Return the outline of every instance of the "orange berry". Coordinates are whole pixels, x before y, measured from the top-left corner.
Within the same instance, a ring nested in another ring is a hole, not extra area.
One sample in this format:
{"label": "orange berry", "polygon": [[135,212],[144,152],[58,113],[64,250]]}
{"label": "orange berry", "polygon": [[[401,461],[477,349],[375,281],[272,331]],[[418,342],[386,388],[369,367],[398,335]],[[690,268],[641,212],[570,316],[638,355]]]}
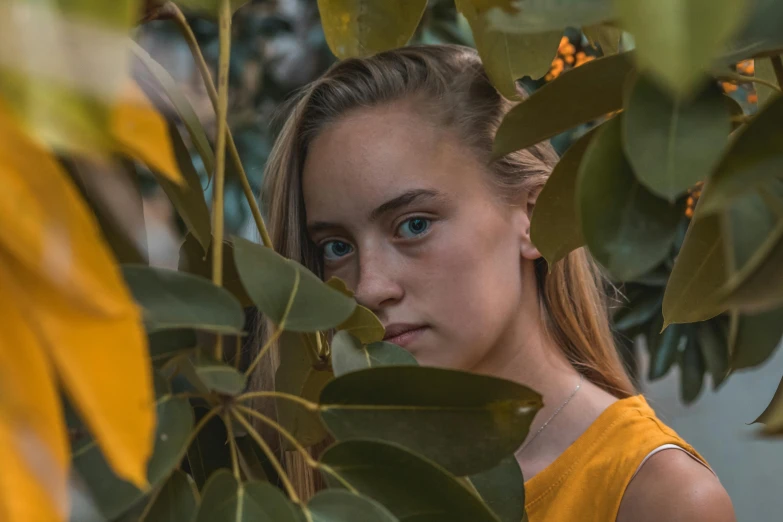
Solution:
{"label": "orange berry", "polygon": [[555,77],[551,72],[545,75],[545,81],[552,81]]}
{"label": "orange berry", "polygon": [[574,62],[574,56],[572,55],[566,55],[565,58],[566,63],[571,64],[575,63]]}
{"label": "orange berry", "polygon": [[750,93],[749,95],[748,93],[747,99],[748,103],[753,104],[759,103],[758,102],[758,95],[755,93]]}
{"label": "orange berry", "polygon": [[728,93],[733,92],[737,90],[737,86],[734,84],[727,82],[721,82],[724,91]]}
{"label": "orange berry", "polygon": [[687,205],[689,206],[693,206],[694,202],[694,198],[692,197],[688,197],[687,201]]}

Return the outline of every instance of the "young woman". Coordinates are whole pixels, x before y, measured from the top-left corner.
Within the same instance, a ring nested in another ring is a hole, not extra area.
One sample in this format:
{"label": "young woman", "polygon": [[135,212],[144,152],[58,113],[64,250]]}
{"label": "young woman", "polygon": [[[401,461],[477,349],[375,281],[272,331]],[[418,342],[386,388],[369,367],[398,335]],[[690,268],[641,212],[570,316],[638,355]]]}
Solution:
{"label": "young woman", "polygon": [[729,497],[701,455],[660,421],[629,380],[614,345],[598,270],[582,248],[549,268],[530,240],[530,217],[536,198],[558,158],[549,144],[543,143],[490,163],[489,158],[496,129],[512,104],[494,90],[474,50],[458,46],[405,47],[364,59],[344,60],[300,93],[276,143],[267,168],[263,196],[275,247],[281,254],[297,259],[325,279],[337,275],[355,291],[356,299],[378,316],[387,329],[387,340],[407,348],[421,363],[488,374],[517,381],[542,393],[545,406],[536,417],[527,440],[515,454],[526,479],[527,510],[531,522],[584,520],[632,522],[689,521],[729,522],[735,519]]}

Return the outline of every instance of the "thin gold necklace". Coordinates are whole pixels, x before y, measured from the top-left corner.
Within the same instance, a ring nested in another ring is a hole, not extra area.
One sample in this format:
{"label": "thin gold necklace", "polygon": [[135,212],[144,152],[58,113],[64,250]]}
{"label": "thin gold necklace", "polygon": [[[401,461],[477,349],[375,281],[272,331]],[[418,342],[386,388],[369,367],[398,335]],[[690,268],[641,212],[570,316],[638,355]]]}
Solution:
{"label": "thin gold necklace", "polygon": [[538,431],[519,448],[516,452],[516,454],[520,454],[549,424],[571,400],[579,390],[581,387],[584,379],[584,375],[580,373],[580,378],[579,382],[574,390],[568,398],[561,404],[547,421],[540,427]]}

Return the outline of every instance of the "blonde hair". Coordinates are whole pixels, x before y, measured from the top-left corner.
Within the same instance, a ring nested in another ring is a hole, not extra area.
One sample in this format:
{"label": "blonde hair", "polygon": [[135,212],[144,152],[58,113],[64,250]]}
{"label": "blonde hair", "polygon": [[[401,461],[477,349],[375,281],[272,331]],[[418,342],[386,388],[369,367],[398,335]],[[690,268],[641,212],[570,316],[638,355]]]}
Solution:
{"label": "blonde hair", "polygon": [[[518,201],[521,194],[537,194],[543,186],[558,158],[550,144],[546,142],[507,155],[490,163],[492,145],[497,128],[513,103],[503,98],[491,84],[474,49],[456,45],[432,45],[400,48],[365,58],[345,60],[336,64],[320,78],[299,92],[289,104],[289,115],[282,128],[267,163],[262,191],[262,199],[274,248],[281,254],[299,261],[319,275],[323,273],[317,250],[306,235],[305,216],[301,186],[301,173],[310,142],[327,126],[351,111],[404,100],[413,102],[439,125],[452,131],[486,163],[493,174],[491,180],[499,195],[510,202]],[[536,276],[542,313],[547,331],[574,368],[599,387],[620,398],[636,393],[617,350],[609,323],[602,276],[596,265],[583,249],[578,249],[550,267],[542,260],[536,263]],[[301,477],[293,477],[306,497],[311,492],[314,477],[289,455],[287,461]],[[267,375],[256,375],[256,385],[270,388],[271,376],[267,368]]]}

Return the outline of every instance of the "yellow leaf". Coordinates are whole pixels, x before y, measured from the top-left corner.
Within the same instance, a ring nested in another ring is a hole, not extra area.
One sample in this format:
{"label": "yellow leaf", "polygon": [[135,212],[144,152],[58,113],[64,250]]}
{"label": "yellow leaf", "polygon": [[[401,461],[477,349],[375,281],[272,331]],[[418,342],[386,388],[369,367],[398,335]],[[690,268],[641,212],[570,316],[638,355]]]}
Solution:
{"label": "yellow leaf", "polygon": [[[15,128],[10,118],[4,118],[0,109],[0,140],[5,146],[0,151],[0,173],[3,189],[0,193],[0,258],[12,277],[12,286],[4,285],[2,290],[23,310],[57,371],[58,376],[116,474],[142,488],[146,483],[146,464],[152,450],[155,419],[154,399],[149,358],[139,310],[133,301],[108,247],[101,236],[98,225],[66,174],[52,157]],[[6,344],[5,334],[0,332],[0,344]]]}
{"label": "yellow leaf", "polygon": [[53,371],[40,342],[9,292],[9,286],[13,284],[8,268],[0,259],[0,319],[0,414],[0,515],[0,519],[11,521],[64,521],[68,514],[67,487],[69,460],[68,441]]}
{"label": "yellow leaf", "polygon": [[162,174],[172,181],[182,185],[186,183],[179,169],[173,147],[170,139],[169,128],[164,118],[151,103],[141,89],[134,82],[129,82],[125,87],[123,94],[113,109],[111,117],[111,131],[119,151],[146,164],[149,168]]}

